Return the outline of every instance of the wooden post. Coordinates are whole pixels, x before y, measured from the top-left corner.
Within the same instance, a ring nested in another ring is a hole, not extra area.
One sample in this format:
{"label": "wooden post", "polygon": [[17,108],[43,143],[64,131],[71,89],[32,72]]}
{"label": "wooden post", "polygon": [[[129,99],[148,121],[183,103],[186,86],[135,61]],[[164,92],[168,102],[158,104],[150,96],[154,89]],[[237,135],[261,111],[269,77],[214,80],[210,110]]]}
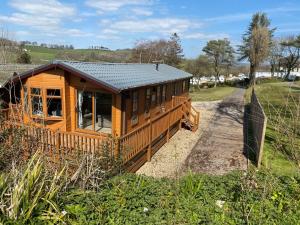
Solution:
{"label": "wooden post", "polygon": [[147,151],[147,161],[150,162],[151,160],[151,156],[152,152],[151,154],[152,148],[151,150],[152,146],[152,122],[150,119],[149,124],[149,143]]}
{"label": "wooden post", "polygon": [[[59,161],[60,157],[59,155],[60,153],[60,133],[58,130],[56,133],[55,139],[56,137],[56,146],[55,144],[56,148],[55,155],[54,157],[56,161],[57,160]],[[57,162],[59,163],[61,162]]]}
{"label": "wooden post", "polygon": [[170,109],[168,112],[168,124],[167,137],[167,142],[169,142],[170,134]]}

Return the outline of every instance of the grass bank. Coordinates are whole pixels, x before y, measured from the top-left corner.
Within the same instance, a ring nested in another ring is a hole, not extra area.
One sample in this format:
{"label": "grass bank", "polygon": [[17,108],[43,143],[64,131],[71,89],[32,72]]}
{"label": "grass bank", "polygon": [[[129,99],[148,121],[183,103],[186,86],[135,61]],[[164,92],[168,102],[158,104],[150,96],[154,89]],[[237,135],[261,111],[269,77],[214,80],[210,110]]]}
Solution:
{"label": "grass bank", "polygon": [[221,100],[233,93],[237,88],[228,86],[223,86],[225,87],[220,87],[204,89],[200,89],[200,90],[196,87],[193,88],[195,89],[191,92],[190,93],[191,98],[192,96],[192,101],[212,101]]}
{"label": "grass bank", "polygon": [[300,90],[300,83],[298,82],[293,83],[289,82],[277,82],[275,83],[263,83],[256,86],[256,92],[268,118],[264,149],[263,164],[266,167],[272,169],[272,171],[279,175],[294,175],[300,173],[299,166],[300,144],[300,121],[296,118],[299,118]]}

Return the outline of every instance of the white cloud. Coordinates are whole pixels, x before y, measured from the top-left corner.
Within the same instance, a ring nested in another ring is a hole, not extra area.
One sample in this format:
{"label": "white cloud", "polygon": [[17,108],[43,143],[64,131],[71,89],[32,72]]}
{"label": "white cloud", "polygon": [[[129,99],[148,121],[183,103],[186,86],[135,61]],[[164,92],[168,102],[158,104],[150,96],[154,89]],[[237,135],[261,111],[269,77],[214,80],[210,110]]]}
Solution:
{"label": "white cloud", "polygon": [[134,14],[138,15],[145,16],[151,16],[153,13],[151,10],[143,8],[134,8],[131,10]]}
{"label": "white cloud", "polygon": [[177,33],[182,33],[193,27],[199,26],[199,24],[191,21],[187,19],[169,18],[148,18],[150,19],[140,20],[123,20],[114,22],[109,25],[109,28],[115,30],[124,31],[130,33],[137,33],[150,32],[164,34],[168,34],[176,32]]}
{"label": "white cloud", "polygon": [[213,34],[197,33],[187,33],[189,34],[184,34],[183,37],[185,39],[196,39],[205,40],[218,39],[229,38],[229,35],[224,33],[217,34]]}
{"label": "white cloud", "polygon": [[56,18],[72,16],[74,15],[76,11],[75,8],[62,3],[57,0],[46,0],[48,1],[42,0],[25,0],[27,1],[21,0],[11,0],[10,5],[14,8],[21,12],[34,15],[41,15],[45,17],[56,17]]}
{"label": "white cloud", "polygon": [[87,6],[97,9],[98,14],[99,13],[110,12],[116,11],[123,7],[128,6],[138,5],[140,6],[144,5],[148,5],[152,4],[152,0],[86,0],[86,2],[85,2]]}

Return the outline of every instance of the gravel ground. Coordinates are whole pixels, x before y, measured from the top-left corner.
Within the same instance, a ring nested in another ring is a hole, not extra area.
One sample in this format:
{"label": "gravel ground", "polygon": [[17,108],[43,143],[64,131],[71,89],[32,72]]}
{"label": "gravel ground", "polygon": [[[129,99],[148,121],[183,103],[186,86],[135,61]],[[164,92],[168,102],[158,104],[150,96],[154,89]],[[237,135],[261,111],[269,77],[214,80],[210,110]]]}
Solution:
{"label": "gravel ground", "polygon": [[162,177],[177,178],[185,174],[189,171],[197,173],[204,173],[218,175],[224,174],[233,170],[247,170],[247,160],[244,154],[243,119],[244,107],[244,102],[243,97],[244,93],[244,89],[239,89],[222,101],[204,102],[193,102],[193,106],[200,111],[200,120],[199,129],[194,133],[183,129],[177,132],[153,157],[150,162],[145,163],[136,173],[156,177]]}
{"label": "gravel ground", "polygon": [[152,157],[151,162],[147,162],[135,173],[156,177],[163,177],[176,178],[182,174],[186,159],[190,155],[192,150],[198,141],[202,134],[207,128],[211,119],[212,119],[217,110],[218,106],[221,101],[212,101],[210,102],[193,102],[193,106],[200,112],[200,120],[199,129],[194,133],[190,131],[183,129],[179,131]]}

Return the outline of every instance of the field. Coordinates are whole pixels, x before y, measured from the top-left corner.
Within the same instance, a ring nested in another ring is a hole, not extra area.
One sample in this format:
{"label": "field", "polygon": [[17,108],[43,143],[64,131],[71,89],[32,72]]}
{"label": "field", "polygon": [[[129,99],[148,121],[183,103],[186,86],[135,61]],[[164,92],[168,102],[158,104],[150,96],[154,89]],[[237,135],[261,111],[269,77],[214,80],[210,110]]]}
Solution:
{"label": "field", "polygon": [[26,46],[26,49],[29,50],[30,54],[32,58],[32,64],[43,64],[55,59],[66,60],[90,61],[98,61],[121,62],[127,62],[129,59],[131,54],[130,50],[125,50],[107,51],[103,50],[81,49],[73,49],[75,50],[67,49],[54,49],[37,46]]}
{"label": "field", "polygon": [[221,100],[233,93],[236,89],[235,87],[226,86],[222,86],[220,87],[204,89],[200,89],[200,90],[196,87],[195,86],[193,92],[190,92],[190,96],[192,97],[192,101],[212,101]]}
{"label": "field", "polygon": [[300,138],[300,116],[299,118],[300,110],[300,83],[298,82],[293,83],[285,82],[278,82],[274,83],[264,83],[256,86],[256,91],[266,114],[268,118],[264,150],[263,163],[265,167],[269,168],[276,173],[282,175],[292,175],[299,174]]}

